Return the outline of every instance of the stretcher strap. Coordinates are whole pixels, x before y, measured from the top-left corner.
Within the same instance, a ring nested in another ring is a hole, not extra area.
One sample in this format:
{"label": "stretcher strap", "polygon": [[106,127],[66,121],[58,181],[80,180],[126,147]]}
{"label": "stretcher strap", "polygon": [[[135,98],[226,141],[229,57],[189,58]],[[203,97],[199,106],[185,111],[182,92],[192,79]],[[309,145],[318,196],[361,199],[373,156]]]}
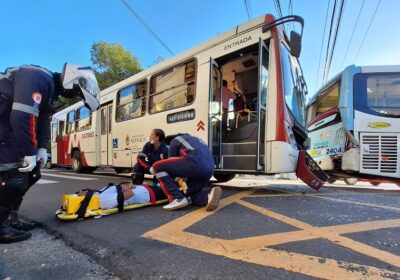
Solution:
{"label": "stretcher strap", "polygon": [[156,201],[156,196],[152,188],[150,188],[147,184],[143,184],[144,187],[148,190],[150,197],[150,198],[152,205],[156,205],[157,204]]}
{"label": "stretcher strap", "polygon": [[85,197],[81,203],[80,207],[79,208],[76,212],[77,216],[78,214],[78,219],[84,218],[87,208],[92,197],[95,192],[96,191],[91,190],[87,190]]}
{"label": "stretcher strap", "polygon": [[120,184],[119,183],[116,187],[117,191],[117,196],[118,208],[118,212],[122,212],[124,207],[124,194],[123,196],[122,188]]}

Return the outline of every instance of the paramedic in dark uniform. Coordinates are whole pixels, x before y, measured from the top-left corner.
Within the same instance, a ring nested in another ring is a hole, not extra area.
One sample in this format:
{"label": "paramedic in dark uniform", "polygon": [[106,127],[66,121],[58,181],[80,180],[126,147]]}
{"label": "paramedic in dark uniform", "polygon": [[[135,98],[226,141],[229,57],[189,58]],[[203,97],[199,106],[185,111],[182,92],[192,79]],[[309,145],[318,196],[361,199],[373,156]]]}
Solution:
{"label": "paramedic in dark uniform", "polygon": [[[138,154],[137,158],[137,162],[134,167],[134,172],[132,175],[133,183],[137,185],[142,185],[144,180],[144,174],[150,174],[150,169],[153,164],[158,161],[164,159],[168,159],[168,147],[164,142],[165,138],[165,134],[163,130],[159,129],[153,129],[149,137],[149,141],[144,146],[142,151]],[[153,185],[158,183],[157,179],[153,180]]]}
{"label": "paramedic in dark uniform", "polygon": [[[209,179],[213,176],[214,164],[212,155],[207,145],[200,139],[188,134],[180,134],[172,140],[169,146],[169,159],[159,161],[153,164],[151,171],[157,177],[164,192],[167,196],[170,202],[169,204],[163,207],[166,210],[173,210],[185,207],[189,204],[200,206],[207,206],[206,211],[211,211],[217,208],[221,195],[222,191],[220,187],[213,187],[210,192],[203,188],[208,187]],[[177,177],[186,177],[187,189],[186,198],[174,180]]]}
{"label": "paramedic in dark uniform", "polygon": [[5,73],[0,73],[0,243],[10,243],[24,240],[29,238],[31,234],[25,231],[32,229],[35,225],[18,219],[17,211],[27,190],[40,179],[40,167],[44,166],[47,160],[47,153],[46,149],[49,138],[50,117],[53,103],[59,95],[67,97],[81,96],[88,107],[92,110],[96,110],[99,104],[96,96],[99,90],[93,71],[89,68],[65,63],[63,73],[53,73],[38,66],[27,65],[6,69]]}

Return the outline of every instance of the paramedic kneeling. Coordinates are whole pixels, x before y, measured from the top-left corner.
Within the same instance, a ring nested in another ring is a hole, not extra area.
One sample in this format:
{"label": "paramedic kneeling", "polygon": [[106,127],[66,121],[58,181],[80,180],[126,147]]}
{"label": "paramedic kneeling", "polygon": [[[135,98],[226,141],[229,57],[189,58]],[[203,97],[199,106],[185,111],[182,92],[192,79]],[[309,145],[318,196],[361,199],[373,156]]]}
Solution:
{"label": "paramedic kneeling", "polygon": [[[138,154],[137,158],[137,162],[134,167],[134,172],[132,175],[132,179],[134,183],[139,185],[143,184],[144,178],[144,174],[150,174],[149,170],[153,164],[157,161],[168,158],[168,147],[164,142],[165,138],[165,134],[163,130],[159,129],[153,129],[149,137],[149,141],[144,146],[142,151]],[[157,185],[157,179],[153,180],[153,185]]]}
{"label": "paramedic kneeling", "polygon": [[[146,185],[136,185],[130,182],[123,182],[118,184],[121,188],[123,195],[124,202],[124,206],[135,204],[141,204],[150,202],[154,202],[158,200],[166,199],[166,197],[162,190],[158,187],[150,187]],[[101,209],[109,209],[118,207],[118,193],[117,188],[114,184],[113,186],[109,186],[102,189],[99,194],[99,201]],[[77,194],[80,196],[85,196],[87,191],[81,191]]]}
{"label": "paramedic kneeling", "polygon": [[[209,211],[215,210],[218,206],[222,191],[220,187],[213,187],[210,192],[203,189],[208,185],[209,180],[213,174],[214,166],[212,155],[207,145],[199,138],[186,134],[180,134],[171,141],[169,148],[169,152],[168,159],[159,161],[153,164],[151,171],[158,179],[163,190],[169,199],[170,203],[162,208],[166,210],[173,210],[182,208],[190,204],[201,206],[207,205],[206,210]],[[188,189],[186,194],[187,199],[178,187],[174,179],[177,177],[187,177],[186,181]]]}

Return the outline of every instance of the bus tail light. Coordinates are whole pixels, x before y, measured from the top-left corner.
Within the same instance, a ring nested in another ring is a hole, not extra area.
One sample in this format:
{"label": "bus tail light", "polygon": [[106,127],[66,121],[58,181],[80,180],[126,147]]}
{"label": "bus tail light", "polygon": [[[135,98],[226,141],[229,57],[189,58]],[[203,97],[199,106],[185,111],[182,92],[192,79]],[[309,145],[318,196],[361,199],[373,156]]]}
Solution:
{"label": "bus tail light", "polygon": [[297,177],[301,179],[305,183],[312,188],[318,191],[328,179],[328,175],[325,173],[305,150],[300,150],[298,160],[296,173]]}

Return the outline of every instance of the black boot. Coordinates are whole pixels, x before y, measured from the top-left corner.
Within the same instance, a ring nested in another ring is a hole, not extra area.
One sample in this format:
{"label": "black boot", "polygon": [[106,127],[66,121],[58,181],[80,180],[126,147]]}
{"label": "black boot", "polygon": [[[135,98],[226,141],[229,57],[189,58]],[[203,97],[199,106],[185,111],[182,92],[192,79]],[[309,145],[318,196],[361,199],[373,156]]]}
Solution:
{"label": "black boot", "polygon": [[17,230],[22,231],[29,231],[37,227],[37,223],[33,222],[25,221],[20,219],[17,211],[16,210],[12,210],[9,217],[10,217],[10,223],[11,227]]}
{"label": "black boot", "polygon": [[135,185],[142,185],[144,180],[144,174],[134,173],[132,173],[131,176],[132,180]]}
{"label": "black boot", "polygon": [[4,224],[0,226],[0,243],[10,243],[17,242],[29,239],[31,237],[31,233],[17,230],[6,224],[5,226]]}

